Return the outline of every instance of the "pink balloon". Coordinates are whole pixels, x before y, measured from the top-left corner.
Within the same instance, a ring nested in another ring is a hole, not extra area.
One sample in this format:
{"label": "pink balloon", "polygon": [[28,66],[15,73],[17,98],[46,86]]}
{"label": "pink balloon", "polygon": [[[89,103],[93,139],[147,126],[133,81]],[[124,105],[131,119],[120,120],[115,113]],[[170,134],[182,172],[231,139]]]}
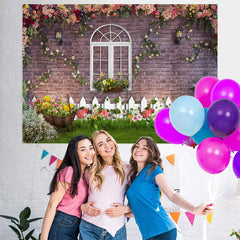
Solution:
{"label": "pink balloon", "polygon": [[199,80],[197,84],[196,83],[195,92],[195,98],[196,98],[200,101],[204,108],[208,108],[211,104],[211,94],[212,90],[215,85],[219,80],[216,78],[211,76],[207,76]]}
{"label": "pink balloon", "polygon": [[223,141],[227,144],[231,151],[239,151],[240,149],[240,125],[237,130],[232,134],[225,138],[223,138]]}
{"label": "pink balloon", "polygon": [[229,79],[223,79],[216,84],[212,90],[211,97],[211,101],[213,102],[219,99],[221,99],[223,98],[232,100],[234,102],[240,107],[240,83],[239,85],[236,81]]}
{"label": "pink balloon", "polygon": [[157,116],[155,118],[154,122],[155,130],[159,137],[165,141],[170,143],[177,144],[182,144],[186,138],[187,136],[180,133],[174,128],[170,121],[169,114],[169,108],[165,108],[158,112]]}
{"label": "pink balloon", "polygon": [[197,160],[201,168],[205,171],[211,174],[216,174],[222,172],[228,165],[230,161],[230,150],[227,145],[227,144],[223,142],[223,140],[214,137],[210,137],[202,141],[199,145],[197,149]]}

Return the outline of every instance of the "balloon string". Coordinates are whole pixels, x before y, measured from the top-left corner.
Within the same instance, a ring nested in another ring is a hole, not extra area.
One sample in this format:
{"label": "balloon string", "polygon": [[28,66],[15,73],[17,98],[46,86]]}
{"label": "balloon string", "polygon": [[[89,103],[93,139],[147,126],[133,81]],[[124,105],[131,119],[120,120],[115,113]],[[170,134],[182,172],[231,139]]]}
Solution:
{"label": "balloon string", "polygon": [[202,240],[207,240],[207,227],[206,222],[207,224],[207,219],[205,216],[203,223],[203,235]]}

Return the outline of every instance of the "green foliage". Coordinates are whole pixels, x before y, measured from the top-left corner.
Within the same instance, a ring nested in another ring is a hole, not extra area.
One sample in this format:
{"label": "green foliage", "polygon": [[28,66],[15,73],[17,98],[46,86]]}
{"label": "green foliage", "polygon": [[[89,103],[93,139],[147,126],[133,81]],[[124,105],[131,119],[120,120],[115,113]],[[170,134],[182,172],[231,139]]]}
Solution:
{"label": "green foliage", "polygon": [[28,109],[30,110],[23,111],[23,126],[22,130],[23,136],[23,142],[26,143],[35,143],[46,140],[54,140],[58,138],[58,136],[57,132],[54,127],[45,121],[42,114],[38,114],[32,109]]}
{"label": "green foliage", "polygon": [[22,83],[22,93],[23,99],[22,108],[23,110],[27,110],[28,108],[27,97],[26,84],[24,80]]}
{"label": "green foliage", "polygon": [[[31,209],[28,207],[25,208],[25,209],[21,211],[19,215],[19,219],[17,219],[17,218],[5,215],[0,215],[0,217],[10,220],[13,225],[9,225],[10,228],[14,231],[17,236],[19,240],[27,240],[31,239],[33,240],[37,240],[33,235],[35,229],[30,230],[27,234],[25,232],[29,229],[30,225],[30,223],[39,220],[43,218],[35,218],[29,219],[29,218],[31,214]],[[40,238],[40,233],[38,238],[39,240]]]}

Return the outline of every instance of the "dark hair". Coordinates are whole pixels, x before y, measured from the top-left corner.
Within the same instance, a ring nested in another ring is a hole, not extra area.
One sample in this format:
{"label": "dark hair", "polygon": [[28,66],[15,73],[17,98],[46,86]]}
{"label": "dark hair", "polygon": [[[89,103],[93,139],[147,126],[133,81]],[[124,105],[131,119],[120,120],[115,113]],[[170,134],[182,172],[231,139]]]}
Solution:
{"label": "dark hair", "polygon": [[131,168],[128,176],[130,177],[130,182],[132,183],[136,177],[137,173],[137,162],[133,159],[133,155],[132,154],[134,149],[139,142],[139,141],[143,140],[143,139],[147,141],[148,153],[148,157],[146,162],[145,165],[146,166],[151,163],[152,163],[152,165],[150,169],[148,171],[149,173],[154,170],[155,170],[157,165],[163,170],[162,164],[162,160],[160,156],[160,152],[158,147],[154,140],[150,137],[140,137],[131,148],[131,155],[129,163],[130,161]]}
{"label": "dark hair", "polygon": [[48,194],[52,194],[55,190],[57,186],[57,182],[60,178],[62,171],[65,167],[72,166],[73,170],[73,174],[70,188],[71,196],[73,197],[78,194],[78,188],[77,186],[79,181],[81,177],[81,167],[80,162],[77,151],[78,146],[78,142],[83,141],[81,140],[88,139],[92,144],[92,140],[88,137],[84,135],[78,135],[74,137],[73,137],[68,144],[68,146],[65,155],[61,164],[57,170],[56,171],[51,182],[49,192]]}

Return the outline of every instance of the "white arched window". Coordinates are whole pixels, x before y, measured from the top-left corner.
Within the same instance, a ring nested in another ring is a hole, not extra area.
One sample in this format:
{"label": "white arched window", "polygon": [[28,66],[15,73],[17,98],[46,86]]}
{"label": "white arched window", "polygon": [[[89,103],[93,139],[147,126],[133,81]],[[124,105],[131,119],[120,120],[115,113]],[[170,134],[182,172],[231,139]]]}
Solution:
{"label": "white arched window", "polygon": [[119,73],[123,76],[128,78],[129,85],[128,90],[132,90],[132,43],[131,38],[128,32],[122,27],[118,25],[112,24],[106,24],[96,29],[93,33],[90,40],[90,90],[96,90],[93,86],[93,82],[98,79],[101,73],[111,78],[117,78]]}

